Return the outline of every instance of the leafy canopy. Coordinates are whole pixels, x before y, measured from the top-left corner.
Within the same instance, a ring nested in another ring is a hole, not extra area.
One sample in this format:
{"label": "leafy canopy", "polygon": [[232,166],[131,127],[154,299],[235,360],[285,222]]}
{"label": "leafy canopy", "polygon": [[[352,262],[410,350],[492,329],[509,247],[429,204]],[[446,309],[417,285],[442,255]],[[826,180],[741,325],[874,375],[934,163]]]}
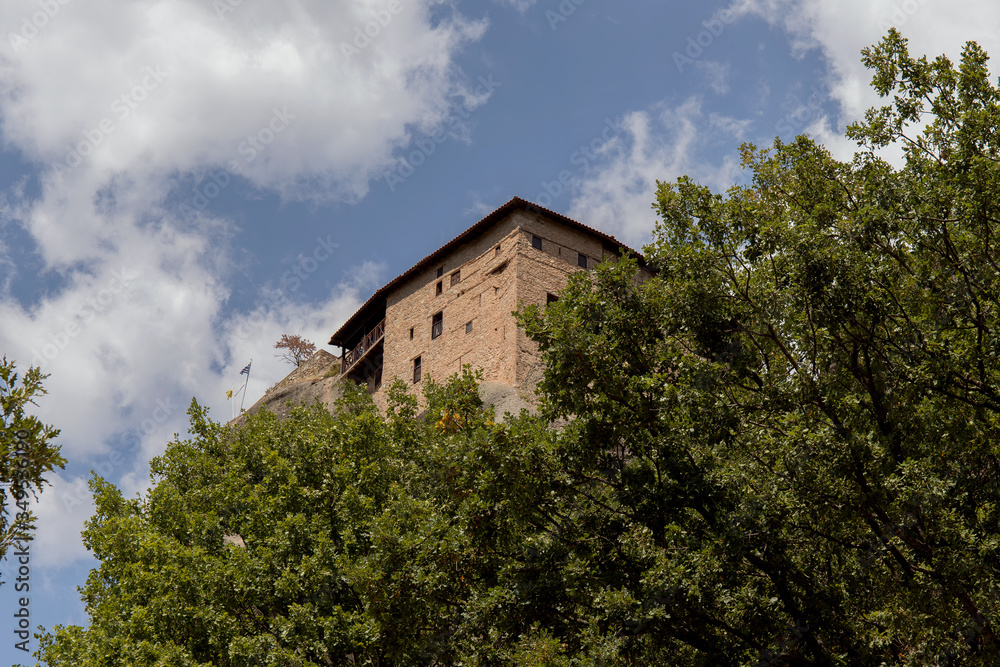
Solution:
{"label": "leafy canopy", "polygon": [[12,545],[30,539],[35,526],[34,517],[30,509],[29,497],[37,498],[45,483],[45,474],[64,466],[65,460],[59,453],[60,448],[50,443],[60,432],[26,411],[36,398],[46,393],[42,382],[46,378],[37,367],[32,367],[22,376],[17,373],[14,362],[5,357],[0,360],[0,561],[4,558]]}

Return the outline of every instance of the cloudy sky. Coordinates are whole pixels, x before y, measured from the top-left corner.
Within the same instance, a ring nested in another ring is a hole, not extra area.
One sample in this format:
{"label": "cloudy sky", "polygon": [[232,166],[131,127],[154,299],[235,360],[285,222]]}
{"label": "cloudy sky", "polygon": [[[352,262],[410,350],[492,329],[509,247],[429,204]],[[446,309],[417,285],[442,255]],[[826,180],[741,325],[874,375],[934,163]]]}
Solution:
{"label": "cloudy sky", "polygon": [[[0,6],[0,354],[51,374],[37,413],[63,431],[58,439],[69,462],[40,500],[38,537],[32,547],[32,625],[87,623],[76,589],[94,564],[77,535],[92,509],[85,483],[93,469],[132,495],[145,489],[149,462],[186,423],[185,411],[193,396],[224,421],[233,409],[225,395],[252,358],[247,405],[290,370],[271,348],[282,332],[301,334],[320,344],[378,287],[515,195],[569,215],[639,249],[650,237],[655,182],[687,174],[720,190],[740,179],[736,149],[744,140],[764,144],[806,132],[826,142],[840,158],[851,156],[842,129],[876,101],[858,53],[894,25],[909,38],[912,52],[956,57],[967,39],[1000,54],[1000,4],[973,0],[738,0],[736,4],[623,0],[4,0]],[[12,650],[10,622],[14,591],[7,585],[0,590],[0,658],[26,659]]]}

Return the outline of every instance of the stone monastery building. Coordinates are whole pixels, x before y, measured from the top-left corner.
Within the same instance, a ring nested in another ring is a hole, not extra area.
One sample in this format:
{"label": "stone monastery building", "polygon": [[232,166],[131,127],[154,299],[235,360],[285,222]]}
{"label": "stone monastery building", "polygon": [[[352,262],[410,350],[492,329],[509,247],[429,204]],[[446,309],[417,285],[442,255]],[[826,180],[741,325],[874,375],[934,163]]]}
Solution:
{"label": "stone monastery building", "polygon": [[646,274],[643,257],[607,234],[515,197],[377,291],[330,339],[330,344],[342,348],[340,375],[367,385],[381,406],[383,390],[397,377],[416,384],[429,375],[441,381],[467,364],[482,371],[484,382],[500,383],[530,397],[541,372],[536,346],[517,325],[512,313],[522,304],[548,304],[565,286],[569,273],[593,268],[600,262],[627,254],[637,257]]}

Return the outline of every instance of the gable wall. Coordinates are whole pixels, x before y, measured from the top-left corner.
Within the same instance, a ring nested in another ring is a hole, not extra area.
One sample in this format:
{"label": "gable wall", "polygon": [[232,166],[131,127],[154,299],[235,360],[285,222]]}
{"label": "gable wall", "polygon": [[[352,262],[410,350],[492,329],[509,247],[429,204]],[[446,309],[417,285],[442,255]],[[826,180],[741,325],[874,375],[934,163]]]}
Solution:
{"label": "gable wall", "polygon": [[[412,385],[414,358],[420,355],[423,379],[430,375],[440,382],[467,364],[484,369],[484,378],[512,384],[515,376],[512,321],[508,313],[516,308],[511,269],[518,216],[513,215],[500,222],[481,237],[456,249],[440,262],[424,270],[387,296],[385,344],[382,388],[376,395],[376,401],[397,377]],[[436,312],[443,312],[443,331],[441,336],[431,339],[432,317]],[[461,281],[452,287],[451,276],[456,269],[461,271]],[[436,294],[436,283],[443,281],[443,294]],[[501,273],[490,273],[505,263],[506,267]],[[436,278],[436,269],[444,268],[442,278]],[[466,334],[466,323],[472,321],[472,331]],[[501,253],[498,257],[495,249],[499,244]],[[509,335],[512,344],[504,345]],[[410,340],[410,327],[414,333]]]}
{"label": "gable wall", "polygon": [[[397,376],[409,385],[413,385],[413,360],[420,355],[423,379],[429,375],[441,382],[467,364],[483,371],[483,381],[504,383],[531,397],[542,370],[536,346],[518,327],[511,313],[522,303],[546,304],[547,294],[562,291],[569,273],[579,270],[578,253],[587,254],[590,269],[605,255],[601,240],[528,211],[515,211],[478,239],[464,244],[387,295],[382,384],[374,399],[384,409],[385,392]],[[432,316],[439,311],[443,313],[443,333],[432,340]],[[542,252],[532,247],[532,235],[542,237]],[[460,269],[461,281],[452,287],[450,275]],[[443,294],[436,294],[436,283],[443,280]],[[441,279],[435,276],[438,266],[444,269]],[[466,331],[466,323],[472,322],[471,332]]]}

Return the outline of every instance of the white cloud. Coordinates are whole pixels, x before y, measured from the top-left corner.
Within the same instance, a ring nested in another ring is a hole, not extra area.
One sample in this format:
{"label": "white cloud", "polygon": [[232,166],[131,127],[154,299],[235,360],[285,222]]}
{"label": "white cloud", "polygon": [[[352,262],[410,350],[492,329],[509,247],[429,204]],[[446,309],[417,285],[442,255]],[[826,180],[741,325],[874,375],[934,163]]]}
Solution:
{"label": "white cloud", "polygon": [[655,197],[656,181],[672,181],[685,174],[718,191],[723,190],[732,183],[739,169],[734,156],[725,158],[719,165],[710,164],[703,151],[711,144],[725,138],[738,142],[749,122],[714,114],[704,114],[700,97],[691,97],[676,107],[662,103],[649,111],[638,111],[627,114],[621,124],[625,132],[608,143],[597,166],[592,168],[578,185],[568,216],[618,236],[636,248],[649,241],[656,218],[651,206]]}
{"label": "white cloud", "polygon": [[36,518],[36,528],[31,548],[34,561],[45,568],[58,568],[88,557],[88,552],[80,539],[69,539],[70,536],[79,536],[84,526],[84,522],[93,515],[95,507],[85,478],[68,479],[61,475],[49,475],[50,486],[46,486],[31,509]]}
{"label": "white cloud", "polygon": [[[56,265],[96,257],[117,224],[93,209],[93,194],[109,186],[115,194],[126,188],[114,179],[126,173],[133,192],[142,192],[140,205],[161,200],[173,184],[171,177],[234,164],[252,184],[281,192],[285,197],[351,201],[365,195],[369,181],[390,166],[393,150],[408,143],[412,128],[434,129],[457,101],[471,96],[451,61],[457,49],[482,35],[486,25],[457,15],[431,23],[432,0],[407,2],[393,15],[380,0],[339,3],[302,0],[286,5],[244,2],[219,17],[211,4],[192,0],[126,3],[115,0],[95,0],[68,4],[27,42],[8,47],[0,72],[3,140],[35,162],[68,169],[45,180],[45,196],[24,213],[24,222],[41,243],[46,260]],[[0,24],[17,25],[39,10],[33,0],[15,0],[0,5]]]}
{"label": "white cloud", "polygon": [[536,4],[537,0],[494,0],[500,4],[512,7],[522,14],[526,12],[528,9]]}
{"label": "white cloud", "polygon": [[[455,17],[432,26],[428,15],[431,1],[403,3],[399,14],[388,13],[383,2],[328,3],[305,0],[289,3],[243,3],[219,18],[210,3],[183,0],[131,3],[109,0],[94,0],[85,4],[71,3],[33,39],[11,56],[5,68],[5,138],[32,153],[51,160],[64,157],[66,144],[78,141],[105,116],[117,125],[92,159],[114,170],[147,159],[152,165],[181,169],[231,159],[240,140],[267,122],[274,107],[288,107],[297,120],[271,153],[272,157],[249,170],[256,179],[283,178],[314,170],[342,170],[378,159],[378,151],[404,135],[406,123],[430,122],[447,107],[446,96],[457,90],[450,56],[459,45],[482,34],[484,25]],[[0,10],[5,25],[15,24],[17,15],[38,10],[31,0],[12,0]],[[319,133],[330,138],[324,143],[310,141]]]}
{"label": "white cloud", "polygon": [[885,104],[870,88],[871,74],[861,63],[861,50],[878,42],[892,25],[909,41],[910,54],[916,56],[926,55],[931,59],[943,53],[957,63],[966,41],[975,41],[995,57],[1000,57],[1000,4],[986,0],[962,0],[947,3],[928,0],[850,0],[834,3],[817,0],[738,0],[733,5],[738,14],[759,16],[771,24],[783,28],[788,35],[793,53],[801,54],[810,49],[819,49],[828,65],[830,76],[823,84],[841,109],[838,118],[814,118],[808,131],[840,159],[849,159],[857,146],[841,136],[843,127],[862,118],[868,107]]}
{"label": "white cloud", "polygon": [[[144,460],[162,448],[173,432],[186,430],[185,411],[192,396],[219,409],[225,406],[224,392],[250,357],[256,360],[249,395],[261,395],[264,389],[288,372],[273,356],[273,343],[285,332],[304,334],[322,347],[339,324],[361,304],[357,285],[339,285],[322,304],[301,304],[287,287],[262,294],[259,305],[250,313],[233,315],[218,323],[226,293],[207,271],[188,266],[182,279],[165,270],[138,262],[77,283],[31,313],[10,302],[0,304],[7,353],[24,368],[31,362],[52,375],[45,381],[49,395],[39,399],[36,412],[41,419],[62,429],[61,441],[69,445],[68,458],[105,457],[112,451],[128,450]],[[217,409],[215,419],[229,419]]]}
{"label": "white cloud", "polygon": [[729,92],[730,88],[729,81],[730,71],[730,67],[729,63],[723,63],[716,61],[707,60],[703,61],[696,61],[694,64],[695,69],[702,75],[705,85],[716,94],[723,95]]}
{"label": "white cloud", "polygon": [[[807,90],[791,91],[783,104],[784,115],[767,134],[780,134],[786,139],[805,132],[827,147],[837,159],[850,160],[858,146],[843,136],[844,126],[862,118],[866,109],[884,103],[870,88],[871,73],[861,64],[861,49],[876,43],[892,24],[908,38],[911,55],[928,55],[931,59],[944,52],[957,63],[964,43],[971,39],[1000,58],[1000,5],[982,0],[963,0],[957,3],[935,3],[928,0],[848,0],[839,4],[815,0],[738,0],[730,6],[734,17],[756,16],[787,32],[790,53],[799,58],[811,49],[818,49],[826,62],[828,74]],[[656,180],[671,181],[684,173],[720,193],[735,181],[738,171],[735,153],[713,163],[705,149],[714,142],[729,141],[734,148],[752,128],[749,120],[702,112],[702,101],[694,96],[675,108],[662,104],[652,111],[636,111],[624,116],[625,135],[608,143],[598,160],[574,188],[575,197],[568,215],[618,235],[635,246],[647,241],[656,218],[650,207],[654,197]],[[728,65],[709,61],[695,63],[709,89],[718,94],[728,93]],[[827,102],[832,100],[839,113],[830,117]],[[761,81],[762,94],[768,94],[767,82]],[[898,160],[898,155],[887,151],[886,158]],[[969,17],[975,16],[975,27],[971,31]]]}
{"label": "white cloud", "polygon": [[[257,2],[182,0],[80,0],[48,3],[57,10],[45,14],[36,0],[9,0],[0,5],[0,22],[12,31],[0,44],[0,132],[5,146],[39,168],[40,195],[13,188],[5,194],[3,224],[22,226],[32,237],[45,267],[61,280],[61,287],[29,306],[0,291],[0,347],[23,368],[34,361],[50,374],[36,414],[61,429],[63,453],[76,466],[111,466],[108,479],[134,492],[145,487],[148,460],[188,424],[185,411],[192,396],[213,407],[214,419],[229,419],[225,394],[249,358],[255,359],[247,403],[288,372],[271,348],[282,332],[300,333],[324,347],[331,332],[356,309],[380,269],[367,264],[358,271],[370,282],[339,285],[320,303],[304,303],[291,280],[263,294],[252,313],[230,315],[228,284],[234,270],[229,244],[235,230],[230,222],[196,210],[195,197],[210,187],[226,188],[237,173],[257,189],[311,202],[358,201],[416,132],[432,132],[452,116],[451,110],[484,102],[453,63],[456,52],[482,36],[487,24],[462,17],[446,0],[410,0],[393,14],[384,0]],[[43,494],[44,536],[66,536],[88,511],[81,505],[62,515],[51,491]],[[306,239],[299,259],[317,265],[337,252],[328,241]],[[70,488],[75,471],[54,477],[58,489]],[[63,564],[83,554],[77,545],[64,550]],[[204,177],[197,191],[178,189]],[[193,205],[185,212],[172,203],[178,198]]]}

